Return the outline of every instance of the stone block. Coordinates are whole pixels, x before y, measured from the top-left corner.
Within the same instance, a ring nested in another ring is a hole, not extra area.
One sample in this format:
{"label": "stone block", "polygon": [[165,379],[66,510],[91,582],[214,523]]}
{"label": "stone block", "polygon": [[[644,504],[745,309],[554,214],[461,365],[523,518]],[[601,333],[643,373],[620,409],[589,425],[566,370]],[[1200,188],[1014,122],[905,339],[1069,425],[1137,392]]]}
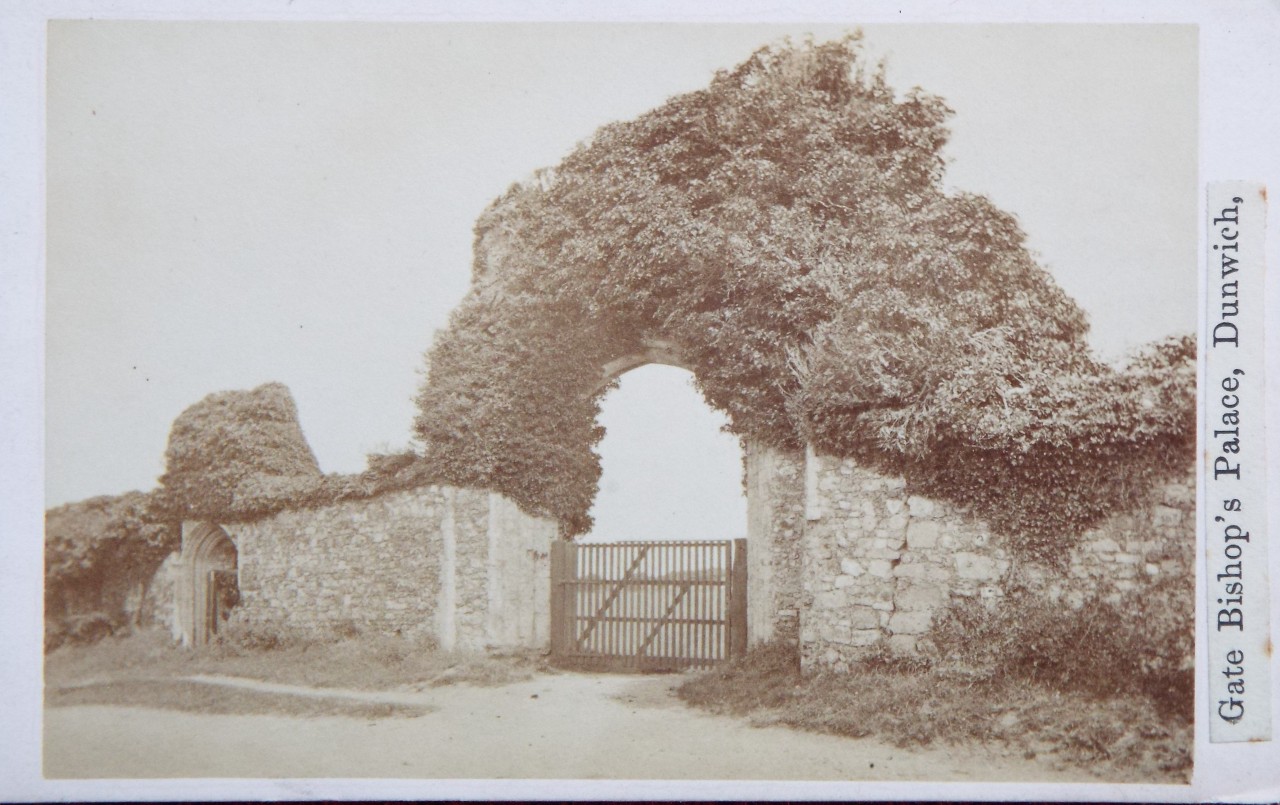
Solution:
{"label": "stone block", "polygon": [[896,634],[896,633],[887,638],[887,643],[891,652],[899,656],[912,656],[918,653],[917,638],[914,634]]}
{"label": "stone block", "polygon": [[854,559],[849,558],[845,558],[840,561],[841,572],[846,575],[854,577],[860,576],[866,572],[864,567]]}
{"label": "stone block", "polygon": [[819,639],[831,642],[846,644],[850,643],[852,638],[852,629],[848,622],[835,622],[823,624],[819,630]]}
{"label": "stone block", "polygon": [[896,608],[904,610],[931,610],[942,604],[946,595],[940,586],[932,584],[911,583],[902,585],[894,595],[894,604]]}
{"label": "stone block", "polygon": [[855,630],[851,636],[850,645],[859,646],[866,646],[873,645],[881,639],[883,633],[878,629],[868,629],[864,630]]}
{"label": "stone block", "polygon": [[900,562],[894,569],[894,575],[899,578],[924,579],[929,577],[930,566],[926,563],[922,562]]}
{"label": "stone block", "polygon": [[917,520],[910,523],[907,528],[906,533],[907,544],[910,549],[925,549],[935,547],[939,534],[939,526],[937,522],[929,520]]}
{"label": "stone block", "polygon": [[1180,522],[1182,518],[1182,512],[1177,509],[1162,505],[1158,505],[1152,508],[1152,520],[1158,526],[1174,525]]}
{"label": "stone block", "polygon": [[878,578],[890,578],[893,574],[893,565],[888,559],[873,559],[868,564],[868,573]]}
{"label": "stone block", "polygon": [[895,634],[920,634],[927,631],[932,619],[932,613],[927,611],[908,612],[904,611],[898,611],[892,614],[889,624],[889,629]]}
{"label": "stone block", "polygon": [[854,606],[849,608],[848,613],[848,622],[852,629],[861,629],[876,628],[880,625],[879,614],[876,610],[868,606]]}
{"label": "stone block", "polygon": [[901,554],[900,550],[884,547],[869,547],[863,552],[863,556],[868,559],[877,559],[886,560],[892,562],[898,560]]}
{"label": "stone block", "polygon": [[961,578],[980,581],[995,580],[1001,576],[997,560],[984,555],[967,552],[957,552],[954,557],[957,575]]}
{"label": "stone block", "polygon": [[842,609],[847,604],[847,598],[843,591],[827,591],[814,596],[813,609],[833,611]]}
{"label": "stone block", "polygon": [[925,518],[930,517],[934,514],[935,508],[934,502],[927,498],[913,495],[908,497],[907,505],[913,518]]}
{"label": "stone block", "polygon": [[842,574],[837,576],[834,582],[834,589],[843,589],[854,586],[858,583],[854,577],[849,575]]}
{"label": "stone block", "polygon": [[904,504],[901,499],[893,498],[885,500],[885,508],[890,515],[894,515],[898,514],[902,511]]}

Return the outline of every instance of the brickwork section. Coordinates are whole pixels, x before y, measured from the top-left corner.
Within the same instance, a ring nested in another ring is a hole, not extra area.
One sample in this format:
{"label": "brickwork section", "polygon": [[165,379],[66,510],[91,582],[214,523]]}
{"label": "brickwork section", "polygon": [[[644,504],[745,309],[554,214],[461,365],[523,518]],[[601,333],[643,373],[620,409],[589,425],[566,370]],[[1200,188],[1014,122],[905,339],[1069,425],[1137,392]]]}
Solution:
{"label": "brickwork section", "polygon": [[911,494],[902,479],[882,476],[845,460],[815,456],[806,510],[810,518],[804,529],[800,644],[803,666],[843,670],[874,647],[887,646],[896,653],[912,654],[936,613],[956,597],[978,597],[995,606],[1014,583],[1076,606],[1092,591],[1122,592],[1136,589],[1165,573],[1194,574],[1194,478],[1154,489],[1151,503],[1140,511],[1112,517],[1084,534],[1064,573],[1013,562],[986,524],[954,506]]}

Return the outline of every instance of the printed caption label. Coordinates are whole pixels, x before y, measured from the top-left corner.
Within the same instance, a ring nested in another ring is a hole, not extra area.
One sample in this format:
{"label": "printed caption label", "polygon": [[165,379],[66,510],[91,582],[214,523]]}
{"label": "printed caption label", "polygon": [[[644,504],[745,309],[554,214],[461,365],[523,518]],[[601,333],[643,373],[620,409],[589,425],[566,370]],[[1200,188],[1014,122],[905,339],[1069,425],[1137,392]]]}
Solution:
{"label": "printed caption label", "polygon": [[1204,436],[1206,560],[1210,739],[1211,743],[1271,740],[1269,593],[1267,566],[1264,395],[1264,300],[1266,193],[1263,184],[1235,181],[1209,184],[1207,204],[1207,333],[1205,343],[1205,432]]}

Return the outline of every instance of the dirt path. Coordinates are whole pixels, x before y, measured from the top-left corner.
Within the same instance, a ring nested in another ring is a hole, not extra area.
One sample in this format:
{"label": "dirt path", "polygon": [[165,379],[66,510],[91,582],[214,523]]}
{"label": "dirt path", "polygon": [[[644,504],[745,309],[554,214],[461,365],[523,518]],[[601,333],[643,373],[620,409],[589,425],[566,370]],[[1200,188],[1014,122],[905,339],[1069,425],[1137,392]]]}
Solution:
{"label": "dirt path", "polygon": [[[880,780],[1084,781],[1080,772],[1057,771],[1048,763],[977,749],[932,748],[908,752],[877,741],[812,734],[777,727],[757,728],[737,719],[715,716],[686,708],[670,691],[680,679],[672,676],[550,674],[500,688],[448,687],[401,693],[343,692],[351,698],[425,705],[434,710],[423,717],[373,721],[341,717],[222,716],[135,708],[84,706],[47,708],[45,719],[45,776],[63,778],[250,777],[574,778]],[[285,693],[290,686],[247,683],[254,688]]]}

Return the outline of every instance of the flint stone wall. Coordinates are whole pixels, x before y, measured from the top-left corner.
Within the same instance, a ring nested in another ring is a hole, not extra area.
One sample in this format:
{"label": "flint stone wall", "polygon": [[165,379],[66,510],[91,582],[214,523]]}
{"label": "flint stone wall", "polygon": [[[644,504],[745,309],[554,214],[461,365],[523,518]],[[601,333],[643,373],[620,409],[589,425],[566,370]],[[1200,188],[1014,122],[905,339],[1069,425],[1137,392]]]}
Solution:
{"label": "flint stone wall", "polygon": [[1184,480],[1154,488],[1149,503],[1134,512],[1113,516],[1084,534],[1063,573],[1022,563],[1015,567],[984,521],[953,505],[910,494],[903,479],[883,476],[846,460],[810,455],[808,459],[802,578],[800,638],[802,666],[841,670],[882,644],[897,654],[915,653],[935,614],[956,598],[979,598],[995,606],[1015,583],[1075,607],[1095,590],[1114,595],[1136,589],[1165,574],[1194,574],[1195,480],[1190,470]]}
{"label": "flint stone wall", "polygon": [[549,629],[549,596],[536,594],[534,579],[546,576],[546,558],[557,528],[550,521],[525,515],[501,496],[478,490],[432,486],[314,508],[283,511],[257,521],[222,525],[236,547],[240,602],[232,612],[235,622],[258,631],[321,636],[353,631],[434,639],[443,649],[482,649],[540,645]]}

